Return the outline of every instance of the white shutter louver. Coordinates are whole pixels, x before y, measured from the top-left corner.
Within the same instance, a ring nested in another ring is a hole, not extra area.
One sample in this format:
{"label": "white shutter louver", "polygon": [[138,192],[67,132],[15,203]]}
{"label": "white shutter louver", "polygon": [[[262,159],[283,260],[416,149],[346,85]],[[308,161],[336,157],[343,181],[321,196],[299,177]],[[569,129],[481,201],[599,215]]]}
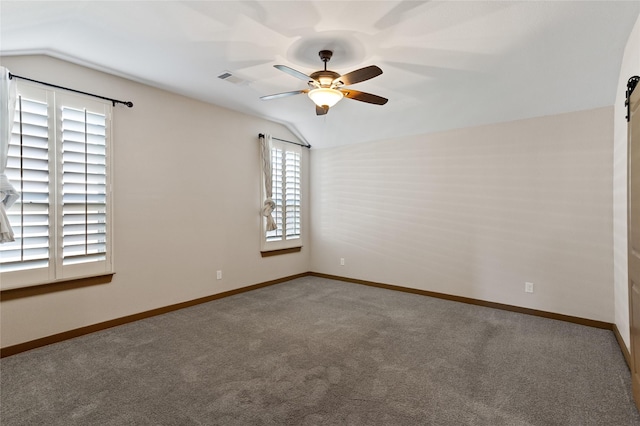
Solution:
{"label": "white shutter louver", "polygon": [[286,239],[300,238],[300,155],[298,152],[286,151],[285,158],[285,195],[286,203],[285,207],[286,215]]}
{"label": "white shutter louver", "polygon": [[106,119],[105,115],[63,106],[61,110],[62,172],[62,264],[66,265],[105,260],[107,228],[106,217],[107,206],[106,155]]}
{"label": "white shutter louver", "polygon": [[282,157],[283,153],[282,149],[272,148],[271,156],[272,166],[272,199],[275,204],[275,208],[272,213],[272,216],[278,228],[272,231],[268,231],[266,237],[268,241],[277,241],[282,239],[283,215],[283,189],[282,185],[283,181],[283,162]]}
{"label": "white shutter louver", "polygon": [[271,158],[272,166],[272,198],[275,204],[275,208],[272,215],[277,225],[276,230],[266,232],[266,242],[272,244],[277,243],[280,247],[288,240],[299,239],[301,234],[300,226],[301,208],[301,155],[299,147],[286,145],[282,143],[272,142]]}
{"label": "white shutter louver", "polygon": [[9,146],[6,174],[21,196],[7,212],[10,223],[15,233],[15,242],[0,244],[0,272],[18,271],[25,269],[44,268],[49,265],[49,240],[50,236],[49,205],[49,143],[48,108],[47,103],[18,96],[11,142]]}

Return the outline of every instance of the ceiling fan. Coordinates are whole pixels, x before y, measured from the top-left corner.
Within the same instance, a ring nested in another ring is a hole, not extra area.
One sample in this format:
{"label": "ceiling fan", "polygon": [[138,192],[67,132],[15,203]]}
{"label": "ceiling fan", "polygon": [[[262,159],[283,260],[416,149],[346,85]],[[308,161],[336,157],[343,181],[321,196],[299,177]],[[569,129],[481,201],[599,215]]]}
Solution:
{"label": "ceiling fan", "polygon": [[309,89],[286,92],[264,96],[259,99],[268,100],[306,93],[316,105],[316,115],[326,115],[328,110],[344,97],[363,102],[379,105],[385,105],[389,99],[372,94],[351,89],[344,87],[368,80],[382,74],[382,70],[374,65],[366,67],[341,75],[333,71],[327,70],[327,62],[331,59],[333,52],[329,50],[320,50],[319,55],[324,64],[324,69],[308,75],[284,65],[274,65],[274,67],[292,76],[307,82]]}

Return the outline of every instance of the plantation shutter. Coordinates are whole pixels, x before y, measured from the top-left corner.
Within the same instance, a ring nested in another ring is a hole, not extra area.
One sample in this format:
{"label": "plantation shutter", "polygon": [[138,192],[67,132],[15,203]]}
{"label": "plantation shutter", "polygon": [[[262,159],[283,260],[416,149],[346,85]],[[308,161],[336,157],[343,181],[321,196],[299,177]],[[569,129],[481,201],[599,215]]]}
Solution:
{"label": "plantation shutter", "polygon": [[15,242],[0,244],[0,288],[9,289],[111,273],[113,269],[111,254],[110,197],[110,129],[112,104],[106,102],[20,83],[5,173],[21,196],[7,211],[8,220],[14,231]]}
{"label": "plantation shutter", "polygon": [[300,188],[300,163],[301,159],[300,152],[286,151],[285,156],[284,190],[285,194],[286,228],[286,239],[300,238],[300,201],[301,197]]}
{"label": "plantation shutter", "polygon": [[275,205],[272,215],[277,227],[275,230],[267,232],[267,241],[277,241],[282,239],[283,231],[283,157],[283,150],[274,146],[271,152],[272,178],[272,200],[274,201]]}
{"label": "plantation shutter", "polygon": [[272,199],[275,205],[272,215],[277,226],[276,230],[266,232],[266,241],[270,250],[296,246],[299,242],[294,242],[290,240],[299,240],[301,235],[301,149],[298,145],[272,141],[271,157],[272,175]]}
{"label": "plantation shutter", "polygon": [[106,260],[107,242],[107,151],[106,147],[107,137],[107,119],[104,113],[91,111],[85,108],[80,109],[69,107],[62,104],[60,116],[62,168],[61,190],[62,220],[62,265],[69,265]]}
{"label": "plantation shutter", "polygon": [[49,243],[50,236],[49,203],[50,199],[49,184],[49,116],[46,96],[41,100],[30,99],[20,95],[17,100],[12,135],[9,146],[6,175],[22,196],[6,212],[15,234],[15,242],[0,244],[0,271],[5,272],[48,267],[50,258]]}

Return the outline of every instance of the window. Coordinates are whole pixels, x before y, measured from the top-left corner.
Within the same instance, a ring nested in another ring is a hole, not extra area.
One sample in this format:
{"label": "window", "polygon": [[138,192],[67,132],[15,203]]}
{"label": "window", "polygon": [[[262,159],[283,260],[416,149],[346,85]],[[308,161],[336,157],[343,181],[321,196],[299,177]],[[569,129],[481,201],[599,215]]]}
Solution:
{"label": "window", "polygon": [[20,287],[76,278],[112,273],[110,206],[110,138],[111,104],[90,98],[42,88],[19,82],[13,131],[9,147],[6,175],[22,196],[7,212],[16,241],[0,245],[0,279],[3,289]]}
{"label": "window", "polygon": [[301,150],[300,146],[272,140],[271,147],[272,179],[272,198],[275,204],[275,209],[271,212],[278,229],[271,231],[266,231],[266,218],[263,222],[263,236],[262,250],[267,251],[283,249],[301,246]]}

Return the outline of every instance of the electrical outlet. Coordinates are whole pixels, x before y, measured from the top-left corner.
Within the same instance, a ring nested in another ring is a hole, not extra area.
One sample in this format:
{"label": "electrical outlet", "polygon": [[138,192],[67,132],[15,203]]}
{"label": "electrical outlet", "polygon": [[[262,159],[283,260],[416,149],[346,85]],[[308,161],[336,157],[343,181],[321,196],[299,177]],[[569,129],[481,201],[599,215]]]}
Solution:
{"label": "electrical outlet", "polygon": [[222,278],[222,271],[220,270],[218,270],[216,274],[216,276],[217,280],[221,280]]}
{"label": "electrical outlet", "polygon": [[525,282],[525,292],[529,293],[533,293],[534,291],[534,284],[530,282]]}
{"label": "electrical outlet", "polygon": [[345,265],[345,260],[344,258],[340,258],[340,265],[343,266]]}

